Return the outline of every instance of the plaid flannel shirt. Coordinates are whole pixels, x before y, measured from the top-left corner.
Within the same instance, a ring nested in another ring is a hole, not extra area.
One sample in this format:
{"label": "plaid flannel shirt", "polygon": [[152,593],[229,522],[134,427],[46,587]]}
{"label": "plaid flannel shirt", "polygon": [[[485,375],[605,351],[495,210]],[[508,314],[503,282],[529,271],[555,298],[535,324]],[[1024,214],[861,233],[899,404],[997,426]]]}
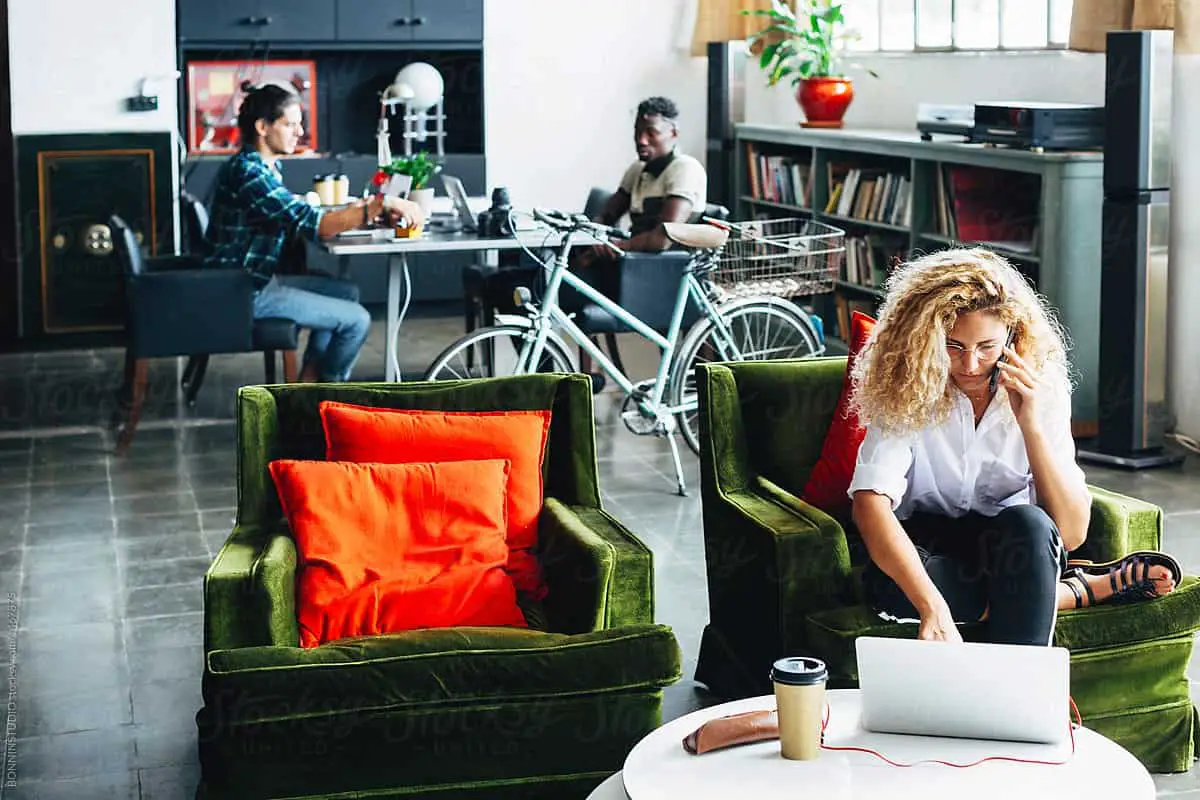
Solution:
{"label": "plaid flannel shirt", "polygon": [[243,268],[250,272],[258,289],[264,287],[275,273],[285,246],[290,238],[301,236],[315,241],[322,212],[296,196],[286,188],[277,170],[268,165],[256,150],[243,149],[222,166],[218,174],[208,233],[211,250],[206,265],[218,268]]}

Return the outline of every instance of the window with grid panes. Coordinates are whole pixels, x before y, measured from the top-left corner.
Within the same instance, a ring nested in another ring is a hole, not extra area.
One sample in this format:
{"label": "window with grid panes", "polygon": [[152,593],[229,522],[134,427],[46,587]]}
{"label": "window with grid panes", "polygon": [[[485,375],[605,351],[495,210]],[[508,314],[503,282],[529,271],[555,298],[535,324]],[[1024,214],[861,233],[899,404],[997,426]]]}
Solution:
{"label": "window with grid panes", "polygon": [[857,51],[1018,50],[1065,48],[1069,34],[1072,0],[845,0],[843,10],[849,27],[857,31],[861,37],[848,46]]}

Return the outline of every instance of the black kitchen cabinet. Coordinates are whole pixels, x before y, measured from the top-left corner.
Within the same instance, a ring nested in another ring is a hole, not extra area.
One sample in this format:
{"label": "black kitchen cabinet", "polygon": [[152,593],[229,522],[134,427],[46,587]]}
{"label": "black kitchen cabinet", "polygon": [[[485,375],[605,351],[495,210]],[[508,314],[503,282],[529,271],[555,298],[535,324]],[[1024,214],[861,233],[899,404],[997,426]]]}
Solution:
{"label": "black kitchen cabinet", "polygon": [[483,37],[483,0],[413,0],[413,40],[431,42],[460,40],[467,41],[481,41]]}
{"label": "black kitchen cabinet", "polygon": [[221,45],[243,45],[247,43],[303,43],[317,45],[443,43],[481,42],[483,37],[483,0],[178,0],[179,42],[186,44]]}
{"label": "black kitchen cabinet", "polygon": [[203,0],[181,0],[178,5],[179,21],[179,37],[182,42],[226,42],[230,43],[322,41],[331,40],[335,37],[336,13],[334,0]]}
{"label": "black kitchen cabinet", "polygon": [[337,38],[341,41],[428,42],[479,41],[483,39],[483,13],[482,0],[337,0]]}

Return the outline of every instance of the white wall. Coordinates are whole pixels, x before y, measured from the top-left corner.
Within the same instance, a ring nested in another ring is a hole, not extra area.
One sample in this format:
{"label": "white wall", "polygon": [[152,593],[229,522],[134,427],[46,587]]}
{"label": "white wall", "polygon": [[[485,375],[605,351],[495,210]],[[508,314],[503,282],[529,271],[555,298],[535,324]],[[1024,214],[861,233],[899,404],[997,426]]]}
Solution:
{"label": "white wall", "polygon": [[680,106],[680,149],[704,160],[707,60],[689,56],[695,0],[561,0],[487,0],[485,7],[486,148],[489,186],[508,185],[515,204],[581,209],[589,189],[596,185],[614,189],[624,170],[636,157],[632,137],[636,105],[645,97],[658,94],[669,96]]}
{"label": "white wall", "polygon": [[157,112],[129,113],[124,106],[125,98],[136,94],[142,77],[171,74],[175,69],[175,6],[173,0],[17,0],[8,4],[13,134],[113,131],[167,131],[176,129],[176,87],[173,79],[161,82]]}
{"label": "white wall", "polygon": [[[1200,205],[1200,155],[1193,146],[1176,146],[1172,152],[1168,301],[1167,362],[1168,406],[1173,415],[1174,431],[1200,439],[1200,372],[1197,368],[1196,342],[1200,340],[1200,315],[1196,314],[1196,302],[1200,295],[1200,272],[1194,268],[1200,253],[1200,227],[1195,224],[1195,208]],[[1195,142],[1200,132],[1200,104],[1180,102],[1187,95],[1195,97],[1197,82],[1200,78],[1200,55],[1180,46],[1180,38],[1177,32],[1173,65],[1172,142]]]}
{"label": "white wall", "polygon": [[[918,102],[972,106],[976,101],[999,100],[1053,101],[1104,104],[1104,54],[1057,51],[976,53],[875,54],[856,59],[862,68],[851,71],[856,95],[845,117],[847,127],[915,130]],[[756,63],[748,63],[746,85],[746,120],[754,123],[794,125],[803,119],[790,85],[782,84],[770,89]],[[874,79],[865,69],[873,70],[879,77]]]}

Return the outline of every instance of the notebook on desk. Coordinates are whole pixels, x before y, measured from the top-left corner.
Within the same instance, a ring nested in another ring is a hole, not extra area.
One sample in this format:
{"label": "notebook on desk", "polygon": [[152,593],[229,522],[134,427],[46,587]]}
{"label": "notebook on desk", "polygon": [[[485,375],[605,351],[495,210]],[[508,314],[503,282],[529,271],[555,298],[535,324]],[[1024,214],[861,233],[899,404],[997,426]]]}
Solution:
{"label": "notebook on desk", "polygon": [[1065,648],[974,643],[952,643],[862,636],[855,641],[862,706],[861,723],[863,729],[877,733],[908,734],[1050,744],[1058,744],[1069,736],[1069,653]]}

